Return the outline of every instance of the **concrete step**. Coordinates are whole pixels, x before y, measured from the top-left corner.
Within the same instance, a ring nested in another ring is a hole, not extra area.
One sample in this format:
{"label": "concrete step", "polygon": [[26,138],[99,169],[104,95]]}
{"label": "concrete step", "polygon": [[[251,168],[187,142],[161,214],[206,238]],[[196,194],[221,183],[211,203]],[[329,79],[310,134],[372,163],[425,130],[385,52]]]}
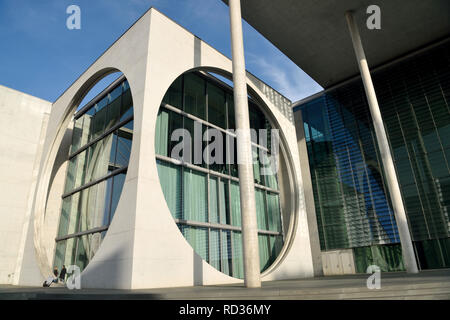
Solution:
{"label": "concrete step", "polygon": [[252,299],[303,299],[308,300],[312,299],[316,300],[329,299],[369,299],[381,297],[389,298],[414,296],[419,295],[429,296],[438,295],[447,295],[450,299],[450,283],[445,282],[443,283],[430,283],[403,285],[384,286],[380,289],[368,289],[364,287],[338,288],[331,288],[313,289],[309,288],[277,290],[275,289],[254,289],[250,290],[246,289],[235,290],[224,290],[212,292],[205,291],[194,294],[186,292],[174,292],[161,295],[165,299],[184,299],[188,300],[205,299],[243,299],[247,300]]}
{"label": "concrete step", "polygon": [[55,294],[49,293],[13,293],[9,294],[0,296],[0,300],[148,300],[163,299],[162,297],[150,294],[102,294],[80,293]]}
{"label": "concrete step", "polygon": [[105,293],[101,294],[83,293],[85,292],[73,293],[11,293],[0,297],[2,299],[10,300],[35,299],[54,300],[52,299],[67,300],[79,299],[83,300],[87,299],[91,300],[106,299],[132,299],[136,300],[147,299],[190,300],[338,300],[345,299],[349,300],[358,299],[356,300],[401,299],[450,299],[450,288],[438,288],[436,289],[427,289],[384,291],[374,289],[369,292],[337,293],[328,293],[325,292],[313,294],[306,292],[294,294],[289,293],[271,294],[267,292],[263,294],[254,294],[238,295],[226,294],[200,295],[168,294],[159,295],[151,294],[109,294]]}
{"label": "concrete step", "polygon": [[[403,295],[388,297],[383,297],[357,298],[344,297],[332,296],[328,296],[316,297],[308,299],[302,297],[294,296],[267,297],[250,297],[240,300],[450,300],[450,293],[446,293],[444,294],[433,294],[423,295],[425,294],[402,296]],[[204,300],[235,300],[233,299],[223,298],[219,299],[201,299]],[[177,299],[168,299],[171,300],[179,300]]]}
{"label": "concrete step", "polygon": [[[386,298],[380,297],[371,298],[370,300],[450,300],[450,296],[449,292],[444,294],[440,294],[424,295],[419,295],[399,296]],[[360,299],[363,300],[368,300],[366,299]]]}
{"label": "concrete step", "polygon": [[450,270],[446,269],[413,274],[399,273],[383,274],[381,281],[381,289],[370,290],[366,286],[367,275],[358,275],[337,277],[322,277],[307,279],[285,280],[263,282],[262,288],[256,289],[246,289],[242,284],[209,286],[201,286],[178,288],[145,289],[135,290],[118,290],[96,289],[69,290],[60,286],[53,286],[49,288],[36,287],[32,288],[0,285],[0,299],[88,299],[92,300],[99,299],[170,299],[189,300],[204,299],[215,300],[286,299],[305,300],[368,299],[372,300],[385,299],[445,299],[450,300]]}

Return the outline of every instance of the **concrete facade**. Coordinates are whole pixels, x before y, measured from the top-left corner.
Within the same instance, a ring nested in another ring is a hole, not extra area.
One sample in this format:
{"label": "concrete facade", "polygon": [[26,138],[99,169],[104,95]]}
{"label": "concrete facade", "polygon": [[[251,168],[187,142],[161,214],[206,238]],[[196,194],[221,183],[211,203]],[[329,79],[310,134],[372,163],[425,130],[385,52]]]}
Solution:
{"label": "concrete facade", "polygon": [[[35,163],[36,187],[30,182],[30,202],[28,228],[24,227],[23,251],[20,251],[13,284],[40,286],[44,278],[51,274],[53,257],[65,168],[66,164],[64,160],[70,140],[73,115],[79,104],[90,89],[105,76],[116,71],[122,72],[130,84],[134,107],[134,129],[132,149],[125,183],[116,212],[106,235],[99,249],[82,274],[82,288],[103,288],[132,289],[239,283],[243,280],[230,277],[218,271],[200,258],[180,233],[167,206],[159,181],[155,157],[155,129],[157,113],[164,95],[171,84],[179,75],[191,70],[211,71],[228,78],[232,78],[232,63],[229,59],[157,11],[152,9],[145,14],[78,78],[52,105],[41,153]],[[285,244],[278,258],[261,276],[262,281],[312,277],[314,273],[309,230],[303,186],[304,175],[300,166],[296,134],[292,113],[286,99],[248,73],[247,84],[249,92],[263,106],[264,112],[280,130],[283,167],[281,188],[285,195],[282,203],[285,228]],[[6,282],[2,272],[0,282]],[[46,108],[50,109],[49,103],[43,103]]]}
{"label": "concrete facade", "polygon": [[300,161],[300,165],[302,169],[303,187],[305,197],[305,201],[311,245],[312,256],[314,268],[314,275],[319,276],[323,275],[322,256],[320,245],[319,234],[314,199],[313,187],[311,181],[307,147],[306,143],[304,125],[301,113],[297,111],[294,116],[297,136]]}

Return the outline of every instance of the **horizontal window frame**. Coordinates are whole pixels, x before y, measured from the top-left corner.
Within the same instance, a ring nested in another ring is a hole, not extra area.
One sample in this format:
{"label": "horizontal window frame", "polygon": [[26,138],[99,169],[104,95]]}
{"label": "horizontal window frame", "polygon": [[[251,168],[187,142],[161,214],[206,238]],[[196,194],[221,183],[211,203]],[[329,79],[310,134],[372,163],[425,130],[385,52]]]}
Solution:
{"label": "horizontal window frame", "polygon": [[98,227],[91,229],[67,235],[61,236],[55,238],[55,242],[59,242],[73,238],[75,238],[90,234],[100,233],[108,230],[109,228],[109,226],[101,226],[103,227]]}
{"label": "horizontal window frame", "polygon": [[[235,134],[231,132],[226,129],[220,127],[207,121],[197,117],[182,110],[176,107],[166,103],[161,103],[161,107],[179,114],[185,117],[195,121],[199,122],[208,127],[210,127],[218,130],[232,137],[236,138],[236,134]],[[270,153],[269,149],[256,143],[255,144],[252,140],[251,145]]]}
{"label": "horizontal window frame", "polygon": [[[217,177],[223,178],[224,179],[228,179],[232,181],[239,182],[239,178],[212,170],[205,168],[180,160],[156,154],[155,156],[157,160],[167,162],[175,165],[182,166],[186,168],[194,170]],[[275,194],[280,194],[280,190],[273,189],[266,186],[254,183],[255,188],[261,189]]]}
{"label": "horizontal window frame", "polygon": [[113,171],[101,177],[81,186],[73,190],[62,195],[61,198],[64,199],[77,193],[90,187],[100,183],[110,178],[125,172],[126,173],[128,169],[128,165],[127,167],[120,168]]}
{"label": "horizontal window frame", "polygon": [[88,110],[98,102],[108,95],[108,94],[114,90],[125,81],[126,81],[126,77],[122,74],[120,77],[113,82],[95,97],[84,106],[77,112],[76,112],[74,116],[74,120],[76,120],[83,116]]}
{"label": "horizontal window frame", "polygon": [[[238,226],[229,225],[225,224],[214,223],[204,222],[195,221],[191,220],[179,219],[174,218],[174,221],[178,224],[195,227],[199,227],[206,228],[221,230],[233,231],[237,231],[242,232],[242,228]],[[282,233],[277,231],[259,229],[257,230],[258,234],[267,235],[278,236],[282,236]]]}

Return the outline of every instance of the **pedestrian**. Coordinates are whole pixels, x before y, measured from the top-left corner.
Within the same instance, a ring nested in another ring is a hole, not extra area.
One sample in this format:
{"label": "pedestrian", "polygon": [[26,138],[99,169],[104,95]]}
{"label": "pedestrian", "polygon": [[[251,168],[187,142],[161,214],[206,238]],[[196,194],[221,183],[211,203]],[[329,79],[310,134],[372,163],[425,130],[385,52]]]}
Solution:
{"label": "pedestrian", "polygon": [[67,271],[65,265],[63,265],[60,273],[59,278],[61,282],[65,283],[65,278]]}
{"label": "pedestrian", "polygon": [[55,265],[53,273],[54,274],[54,278],[53,282],[56,283],[58,282],[58,269]]}

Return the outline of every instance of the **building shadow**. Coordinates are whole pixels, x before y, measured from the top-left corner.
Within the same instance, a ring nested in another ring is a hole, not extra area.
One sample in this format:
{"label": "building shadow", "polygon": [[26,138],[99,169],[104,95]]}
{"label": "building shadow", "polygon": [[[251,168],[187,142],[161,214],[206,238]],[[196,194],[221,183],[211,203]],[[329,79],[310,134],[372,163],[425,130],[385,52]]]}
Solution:
{"label": "building shadow", "polygon": [[202,286],[203,284],[203,260],[193,249],[193,275],[194,285],[197,286]]}

